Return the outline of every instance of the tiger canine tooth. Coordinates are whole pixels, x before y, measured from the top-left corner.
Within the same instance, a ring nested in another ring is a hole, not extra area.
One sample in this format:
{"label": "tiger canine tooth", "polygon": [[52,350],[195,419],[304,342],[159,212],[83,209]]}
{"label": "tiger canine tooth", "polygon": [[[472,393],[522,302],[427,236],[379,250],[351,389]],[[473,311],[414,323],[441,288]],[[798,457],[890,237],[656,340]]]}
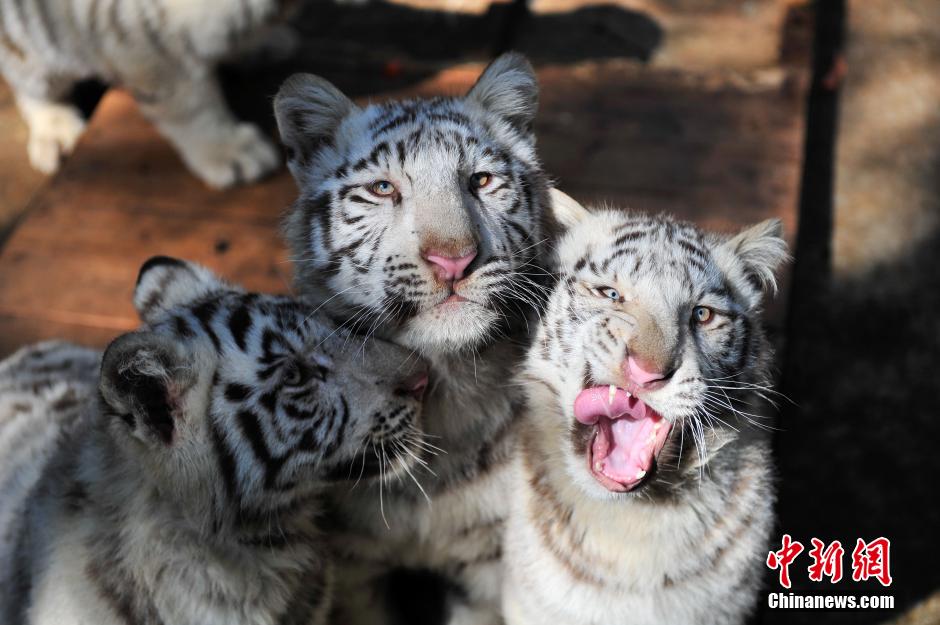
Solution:
{"label": "tiger canine tooth", "polygon": [[608,403],[612,405],[614,401],[617,389],[617,387],[613,385],[610,385],[609,388],[608,399]]}
{"label": "tiger canine tooth", "polygon": [[646,471],[641,469],[637,473],[635,477],[637,480],[641,479],[646,476]]}
{"label": "tiger canine tooth", "polygon": [[599,472],[603,471],[602,470],[602,463],[601,461],[597,461],[594,466],[595,470]]}

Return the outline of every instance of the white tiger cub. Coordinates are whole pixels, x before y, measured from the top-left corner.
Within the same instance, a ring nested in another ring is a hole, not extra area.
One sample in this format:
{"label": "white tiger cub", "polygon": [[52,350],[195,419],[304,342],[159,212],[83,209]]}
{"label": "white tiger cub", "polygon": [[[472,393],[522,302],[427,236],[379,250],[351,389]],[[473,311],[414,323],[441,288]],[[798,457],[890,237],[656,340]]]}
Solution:
{"label": "white tiger cub", "polygon": [[190,169],[210,186],[219,188],[255,180],[279,165],[277,151],[254,124],[239,122],[228,109],[214,73],[215,64],[256,41],[272,23],[278,22],[297,0],[231,0],[211,1],[149,0],[1,0],[0,5],[0,69],[14,91],[16,101],[29,128],[28,153],[33,167],[47,173],[54,172],[82,133],[85,123],[79,111],[66,100],[72,87],[80,80],[94,77],[127,88],[163,135],[172,143]]}
{"label": "white tiger cub", "polygon": [[90,351],[54,342],[24,349],[0,365],[0,619],[6,625],[259,625],[324,623],[330,604],[332,569],[317,522],[320,494],[327,483],[373,475],[380,468],[405,472],[421,444],[417,427],[426,369],[409,351],[389,343],[355,339],[314,314],[315,310],[284,297],[247,293],[221,282],[205,268],[160,256],[142,267],[134,301],[145,322],[142,328],[115,339],[102,356],[97,395],[89,379],[96,376],[99,357]]}
{"label": "white tiger cub", "polygon": [[774,511],[769,439],[764,427],[771,351],[761,325],[762,287],[775,286],[774,271],[788,256],[778,220],[767,221],[731,237],[705,233],[687,223],[612,210],[587,211],[568,197],[553,191],[556,214],[571,227],[557,247],[559,278],[522,373],[529,400],[512,489],[512,508],[505,538],[504,612],[507,625],[609,625],[728,625],[741,623],[754,606]]}
{"label": "white tiger cub", "polygon": [[381,623],[387,618],[380,591],[382,574],[394,567],[427,567],[444,575],[460,590],[451,595],[448,620],[453,623],[498,623],[502,524],[506,511],[506,476],[521,395],[509,382],[528,342],[527,317],[539,306],[551,225],[545,211],[548,184],[536,154],[532,126],[539,94],[534,72],[523,56],[508,54],[495,59],[465,96],[387,102],[359,107],[326,80],[307,74],[289,78],[275,98],[275,111],[289,166],[302,192],[288,218],[285,231],[295,257],[296,289],[355,331],[384,336],[412,348],[430,361],[432,378],[424,413],[424,428],[445,452],[428,459],[433,474],[421,480],[430,504],[414,483],[391,484],[383,493],[376,487],[336,492],[337,516],[346,532],[335,541],[349,576],[341,593],[344,625]]}

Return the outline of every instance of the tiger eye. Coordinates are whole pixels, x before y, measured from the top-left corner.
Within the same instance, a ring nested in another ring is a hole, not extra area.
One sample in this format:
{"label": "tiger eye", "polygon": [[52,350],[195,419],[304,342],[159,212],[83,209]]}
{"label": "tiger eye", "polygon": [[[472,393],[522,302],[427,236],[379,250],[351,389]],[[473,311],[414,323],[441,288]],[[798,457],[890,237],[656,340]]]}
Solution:
{"label": "tiger eye", "polygon": [[369,191],[377,196],[384,197],[390,196],[396,192],[394,184],[386,180],[380,180],[372,183],[369,187]]}
{"label": "tiger eye", "polygon": [[485,187],[491,183],[492,177],[491,173],[485,172],[475,172],[471,177],[471,183],[474,188],[480,189]]}
{"label": "tiger eye", "polygon": [[693,319],[700,324],[705,324],[712,320],[714,313],[710,308],[703,306],[696,306],[693,310]]}
{"label": "tiger eye", "polygon": [[283,377],[283,383],[288,386],[299,386],[304,383],[305,377],[303,367],[295,361],[291,361],[286,365]]}
{"label": "tiger eye", "polygon": [[599,294],[603,297],[612,301],[619,301],[620,297],[619,292],[615,289],[611,287],[599,287],[597,290]]}

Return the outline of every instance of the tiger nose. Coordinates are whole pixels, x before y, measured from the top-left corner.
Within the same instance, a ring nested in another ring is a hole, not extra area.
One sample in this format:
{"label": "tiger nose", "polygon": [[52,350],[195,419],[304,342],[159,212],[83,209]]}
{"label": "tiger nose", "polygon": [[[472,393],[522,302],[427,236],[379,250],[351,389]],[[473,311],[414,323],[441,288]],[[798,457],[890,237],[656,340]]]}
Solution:
{"label": "tiger nose", "polygon": [[670,376],[669,374],[655,370],[658,368],[641,362],[631,354],[627,361],[627,372],[631,380],[637,384],[642,386],[663,380]]}
{"label": "tiger nose", "polygon": [[433,250],[430,250],[424,254],[424,259],[433,266],[432,268],[440,279],[447,281],[452,281],[461,279],[467,266],[472,262],[477,255],[477,249],[472,249],[467,253],[457,257],[449,256]]}
{"label": "tiger nose", "polygon": [[429,365],[421,359],[416,359],[410,352],[404,361],[397,369],[391,381],[396,395],[401,396],[409,396],[418,400],[422,399],[429,383]]}
{"label": "tiger nose", "polygon": [[428,385],[429,379],[428,371],[424,370],[412,374],[396,382],[395,387],[395,393],[400,396],[409,396],[420,401],[422,400]]}

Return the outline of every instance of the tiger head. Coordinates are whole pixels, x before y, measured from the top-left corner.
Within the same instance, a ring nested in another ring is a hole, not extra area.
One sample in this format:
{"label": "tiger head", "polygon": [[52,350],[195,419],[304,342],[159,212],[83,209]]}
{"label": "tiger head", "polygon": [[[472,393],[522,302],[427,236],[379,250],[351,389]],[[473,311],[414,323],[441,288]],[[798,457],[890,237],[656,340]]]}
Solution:
{"label": "tiger head", "polygon": [[494,61],[465,96],[389,102],[358,107],[329,82],[313,75],[294,75],[282,86],[275,100],[276,117],[291,171],[302,191],[286,222],[286,234],[293,250],[299,292],[325,303],[325,309],[361,331],[378,331],[425,353],[453,351],[476,346],[498,334],[540,302],[538,279],[541,275],[547,184],[536,155],[532,125],[537,107],[537,83],[530,64],[520,55],[507,54]]}
{"label": "tiger head", "polygon": [[531,419],[551,433],[553,449],[561,450],[567,475],[587,493],[602,497],[638,491],[645,485],[672,488],[701,471],[704,464],[750,420],[761,426],[755,398],[768,390],[770,349],[761,326],[760,311],[763,288],[775,286],[774,271],[788,256],[778,220],[764,222],[731,237],[705,233],[692,225],[661,216],[653,217],[613,210],[588,211],[560,192],[552,191],[554,212],[569,228],[557,248],[559,281],[549,298],[548,309],[527,360],[525,377],[532,402]]}
{"label": "tiger head", "polygon": [[99,386],[107,430],[126,456],[141,464],[163,494],[176,497],[205,519],[250,518],[282,510],[319,491],[325,483],[409,471],[411,460],[420,458],[424,444],[418,429],[422,394],[427,381],[426,365],[404,348],[379,340],[364,341],[333,326],[309,307],[283,296],[249,293],[225,283],[203,267],[173,258],[155,257],[142,266],[133,299],[144,324],[140,329],[113,340],[104,354]]}

